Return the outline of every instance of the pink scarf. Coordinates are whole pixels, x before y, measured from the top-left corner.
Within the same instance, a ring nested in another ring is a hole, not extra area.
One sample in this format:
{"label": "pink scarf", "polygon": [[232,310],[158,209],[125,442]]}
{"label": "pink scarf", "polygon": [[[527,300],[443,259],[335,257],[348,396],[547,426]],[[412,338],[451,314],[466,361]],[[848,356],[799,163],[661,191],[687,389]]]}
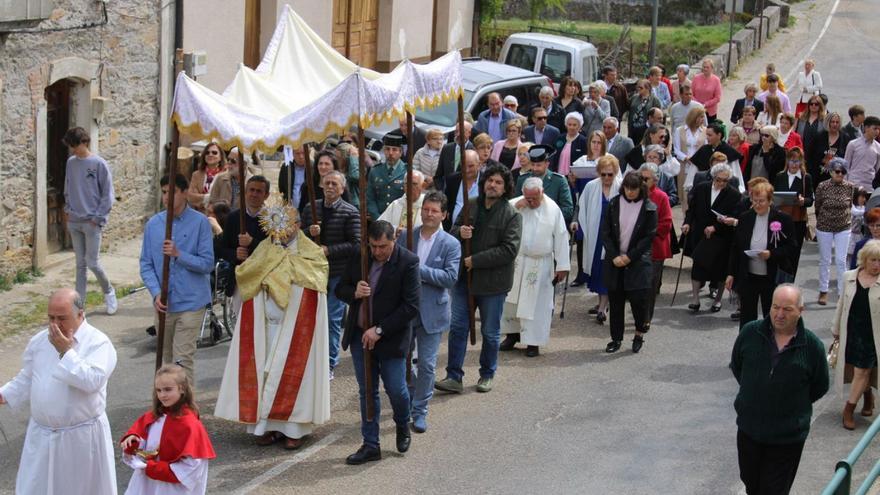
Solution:
{"label": "pink scarf", "polygon": [[557,170],[558,173],[566,177],[569,174],[571,162],[571,147],[572,141],[567,141],[560,153]]}

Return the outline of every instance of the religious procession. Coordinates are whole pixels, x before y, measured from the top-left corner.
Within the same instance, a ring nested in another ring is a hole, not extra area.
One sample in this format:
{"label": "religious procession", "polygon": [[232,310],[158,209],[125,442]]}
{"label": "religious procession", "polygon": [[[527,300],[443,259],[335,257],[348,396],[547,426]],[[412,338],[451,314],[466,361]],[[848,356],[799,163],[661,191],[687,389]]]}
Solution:
{"label": "religious procession", "polygon": [[[67,151],[64,214],[77,259],[74,286],[55,289],[47,298],[48,326],[29,338],[18,374],[0,380],[0,406],[30,412],[14,488],[16,494],[117,494],[117,475],[125,469],[126,494],[209,494],[210,466],[223,450],[203,418],[220,419],[247,435],[255,446],[304,453],[322,446],[315,433],[338,412],[331,389],[348,357],[355,377],[360,446],[338,462],[355,467],[390,457],[380,440],[391,431],[398,456],[419,448],[419,435],[444,433],[429,421],[431,405],[470,392],[485,394],[514,384],[497,379],[506,355],[520,354],[540,366],[555,361],[547,346],[567,312],[582,327],[599,327],[608,342],[593,351],[610,356],[664,352],[649,339],[670,323],[657,316],[665,274],[674,273],[674,318],[725,320],[737,335],[723,360],[737,383],[734,406],[738,476],[746,494],[790,494],[812,424],[813,406],[836,385],[850,384],[834,420],[849,432],[874,413],[880,310],[873,293],[880,290],[880,122],[858,103],[842,109],[836,88],[824,86],[815,60],[806,58],[788,89],[772,64],[739,95],[725,95],[712,58],[677,66],[671,80],[663,67],[651,66],[630,92],[609,64],[590,82],[568,76],[538,89],[534,104],[521,104],[515,95],[492,90],[478,115],[466,111],[462,55],[455,50],[424,65],[405,61],[388,74],[359,67],[328,45],[288,6],[256,71],[242,66],[222,95],[201,84],[177,65],[168,156],[177,158],[183,141],[205,141],[188,174],[172,158],[157,182],[163,208],[143,225],[138,274],[151,300],[150,352],[156,352],[152,392],[128,427],[110,426],[108,380],[123,363],[109,335],[86,320],[88,271],[99,281],[107,316],[124,314],[101,260],[102,230],[116,202],[112,166],[96,150],[89,128],[71,127],[62,136]],[[830,327],[831,348],[810,329],[798,264],[810,243],[818,245],[818,306],[836,306]],[[303,73],[290,85],[291,69],[311,43],[334,74],[313,85]],[[208,390],[198,378],[204,335],[223,356],[222,376]],[[419,121],[419,114],[441,108],[452,116],[448,128]],[[219,299],[234,317],[229,327],[213,323],[208,314]],[[282,157],[277,180],[258,172],[260,162],[273,154]],[[465,376],[469,346],[478,364],[476,376]],[[735,100],[729,120],[718,114],[723,101]],[[216,396],[211,410],[199,405],[202,394]],[[394,429],[383,433],[382,406],[392,421]],[[592,303],[572,309],[570,298]],[[88,463],[70,463],[86,452]]]}

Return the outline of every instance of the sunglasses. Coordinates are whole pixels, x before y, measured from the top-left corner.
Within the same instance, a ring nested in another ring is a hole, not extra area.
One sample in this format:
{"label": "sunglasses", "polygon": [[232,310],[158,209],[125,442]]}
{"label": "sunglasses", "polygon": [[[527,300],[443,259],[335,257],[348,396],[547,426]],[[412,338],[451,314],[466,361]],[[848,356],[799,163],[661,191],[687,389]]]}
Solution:
{"label": "sunglasses", "polygon": [[846,175],[846,170],[838,169],[834,170],[832,170],[831,173],[842,175]]}
{"label": "sunglasses", "polygon": [[809,106],[818,106],[821,105],[817,102],[811,102],[810,101]]}
{"label": "sunglasses", "polygon": [[766,138],[768,138],[773,137],[769,134],[761,134],[761,137]]}
{"label": "sunglasses", "polygon": [[539,117],[534,117],[534,120],[540,121],[544,121],[547,120],[547,116],[537,116]]}
{"label": "sunglasses", "polygon": [[640,178],[642,182],[648,182],[652,179],[649,177],[642,177]]}
{"label": "sunglasses", "polygon": [[229,158],[231,159],[227,159],[227,162],[231,164],[237,164],[238,162],[238,160],[234,158]]}
{"label": "sunglasses", "polygon": [[205,153],[209,155],[218,155],[220,154],[219,150],[213,149],[215,150],[206,151]]}
{"label": "sunglasses", "polygon": [[790,164],[799,165],[802,163],[800,159],[792,159],[787,161]]}
{"label": "sunglasses", "polygon": [[601,173],[600,176],[603,177],[612,177],[616,175],[615,173]]}

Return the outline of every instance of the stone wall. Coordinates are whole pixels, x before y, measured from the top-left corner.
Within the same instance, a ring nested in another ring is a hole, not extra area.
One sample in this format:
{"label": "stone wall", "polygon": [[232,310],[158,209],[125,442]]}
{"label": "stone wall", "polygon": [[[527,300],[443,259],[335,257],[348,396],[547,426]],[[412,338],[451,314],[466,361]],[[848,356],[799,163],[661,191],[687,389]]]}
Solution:
{"label": "stone wall", "polygon": [[[36,246],[37,196],[45,197],[46,183],[38,183],[38,157],[45,156],[45,135],[38,135],[38,129],[45,129],[46,100],[43,93],[50,82],[52,70],[63,59],[73,59],[96,68],[92,81],[81,81],[90,87],[92,108],[84,109],[87,115],[103,101],[103,113],[97,121],[75,123],[97,133],[99,153],[111,166],[117,200],[105,231],[105,246],[140,235],[144,220],[153,210],[158,134],[159,16],[161,0],[115,0],[106,4],[93,0],[55,0],[51,16],[34,28],[40,32],[6,34],[0,37],[0,88],[0,156],[7,157],[0,162],[0,276],[31,267]],[[107,10],[106,23],[102,10],[103,5]]]}

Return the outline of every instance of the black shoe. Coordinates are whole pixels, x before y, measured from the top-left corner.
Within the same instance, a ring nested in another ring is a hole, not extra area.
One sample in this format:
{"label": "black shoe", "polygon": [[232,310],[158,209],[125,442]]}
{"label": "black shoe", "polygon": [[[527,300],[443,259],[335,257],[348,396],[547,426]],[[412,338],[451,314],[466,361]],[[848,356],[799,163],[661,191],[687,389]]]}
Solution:
{"label": "black shoe", "polygon": [[351,465],[359,465],[368,462],[381,460],[381,449],[362,445],[357,452],[351,455],[346,458],[346,464]]}
{"label": "black shoe", "polygon": [[738,321],[740,318],[740,311],[738,310],[730,314],[730,316],[731,320],[736,321]]}
{"label": "black shoe", "polygon": [[526,354],[525,352],[526,357],[537,357],[539,354],[539,347],[537,346],[531,346],[531,345],[527,347]]}
{"label": "black shoe", "polygon": [[499,350],[502,351],[510,351],[514,349],[517,342],[521,339],[519,334],[507,334],[505,338],[500,345]]}
{"label": "black shoe", "polygon": [[700,302],[696,303],[688,304],[688,309],[693,313],[695,313],[699,312],[700,308]]}
{"label": "black shoe", "polygon": [[602,324],[606,321],[607,317],[606,313],[603,310],[602,312],[598,312],[596,315],[596,319],[597,323]]}
{"label": "black shoe", "polygon": [[620,349],[621,345],[621,341],[612,340],[612,341],[608,343],[605,349],[606,354],[607,353],[612,353],[616,352]]}
{"label": "black shoe", "polygon": [[598,313],[598,305],[594,306],[588,310],[588,314],[593,315],[599,314]]}
{"label": "black shoe", "polygon": [[396,447],[398,452],[403,453],[407,452],[410,447],[411,441],[411,435],[408,427],[406,425],[402,426],[396,426]]}
{"label": "black shoe", "polygon": [[568,285],[571,287],[579,287],[585,284],[585,282],[575,280]]}
{"label": "black shoe", "polygon": [[154,338],[157,334],[156,328],[155,326],[151,326],[146,329],[146,333],[150,336],[154,336]]}
{"label": "black shoe", "polygon": [[633,339],[632,348],[632,352],[634,353],[638,353],[641,349],[644,343],[644,340],[642,336],[635,336]]}
{"label": "black shoe", "polygon": [[722,302],[720,301],[715,301],[711,306],[710,308],[713,313],[719,312],[722,308]]}

